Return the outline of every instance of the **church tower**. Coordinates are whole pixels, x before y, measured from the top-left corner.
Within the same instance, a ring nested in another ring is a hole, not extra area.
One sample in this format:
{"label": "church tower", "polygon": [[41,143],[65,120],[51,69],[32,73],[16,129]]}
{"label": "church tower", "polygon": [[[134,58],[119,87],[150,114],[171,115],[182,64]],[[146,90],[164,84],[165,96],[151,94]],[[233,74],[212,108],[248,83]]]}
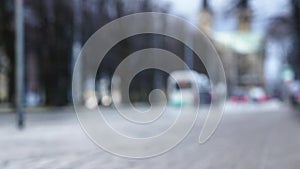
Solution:
{"label": "church tower", "polygon": [[251,30],[252,13],[251,9],[250,9],[248,0],[241,0],[238,4],[238,30],[241,31],[247,32]]}
{"label": "church tower", "polygon": [[203,0],[202,2],[202,6],[200,14],[200,27],[205,33],[209,35],[210,33],[211,35],[212,29],[212,22],[213,18],[211,8],[209,7],[208,0]]}

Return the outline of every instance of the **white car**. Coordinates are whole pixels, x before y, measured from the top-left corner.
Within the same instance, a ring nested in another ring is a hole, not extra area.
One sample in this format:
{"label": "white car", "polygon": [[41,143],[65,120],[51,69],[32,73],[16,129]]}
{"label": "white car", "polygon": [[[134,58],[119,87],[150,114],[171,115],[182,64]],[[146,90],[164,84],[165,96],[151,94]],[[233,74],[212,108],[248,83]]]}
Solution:
{"label": "white car", "polygon": [[[175,106],[186,106],[195,105],[199,103],[200,101],[204,103],[208,103],[207,99],[210,99],[211,95],[210,94],[210,85],[208,77],[204,74],[200,74],[194,71],[186,70],[180,70],[171,73],[168,79],[167,89],[168,91],[168,100],[170,105]],[[203,97],[202,99],[200,98]]]}

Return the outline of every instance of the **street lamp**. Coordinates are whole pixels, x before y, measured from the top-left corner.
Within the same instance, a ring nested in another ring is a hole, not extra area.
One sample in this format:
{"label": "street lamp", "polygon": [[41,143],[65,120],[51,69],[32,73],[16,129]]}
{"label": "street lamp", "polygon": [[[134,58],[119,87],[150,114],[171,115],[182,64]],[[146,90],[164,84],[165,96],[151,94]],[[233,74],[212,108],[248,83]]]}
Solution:
{"label": "street lamp", "polygon": [[15,104],[17,113],[17,123],[20,130],[24,127],[24,107],[23,103],[24,95],[24,31],[23,4],[23,0],[15,0],[15,34],[16,38],[15,43],[16,66],[16,73],[15,75],[16,87]]}

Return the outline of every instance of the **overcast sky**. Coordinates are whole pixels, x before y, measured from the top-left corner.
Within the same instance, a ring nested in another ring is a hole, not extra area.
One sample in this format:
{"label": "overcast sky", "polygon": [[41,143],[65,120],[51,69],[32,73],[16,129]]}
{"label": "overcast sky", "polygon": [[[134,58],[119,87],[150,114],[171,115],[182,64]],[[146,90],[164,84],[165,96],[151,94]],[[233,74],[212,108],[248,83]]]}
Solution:
{"label": "overcast sky", "polygon": [[[264,31],[267,23],[268,19],[280,15],[287,14],[291,11],[288,0],[250,0],[250,4],[254,12],[254,18],[253,29],[256,31]],[[224,12],[228,9],[229,5],[235,0],[209,0],[209,3],[215,15],[214,22],[213,26],[216,31],[233,31],[236,27],[236,19],[232,16],[230,17],[224,16]],[[172,3],[171,12],[177,15],[184,17],[194,24],[198,23],[198,16],[200,8],[201,8],[202,0],[163,0],[168,1]]]}

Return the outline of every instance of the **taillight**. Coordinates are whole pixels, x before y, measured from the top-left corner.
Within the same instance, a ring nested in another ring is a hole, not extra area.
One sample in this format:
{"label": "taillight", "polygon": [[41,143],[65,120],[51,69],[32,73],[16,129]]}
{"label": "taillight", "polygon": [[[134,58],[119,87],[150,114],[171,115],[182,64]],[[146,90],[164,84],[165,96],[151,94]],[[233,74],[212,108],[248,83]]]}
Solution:
{"label": "taillight", "polygon": [[238,97],[236,96],[231,96],[230,101],[235,101],[233,102],[238,101]]}
{"label": "taillight", "polygon": [[297,97],[297,102],[300,103],[300,94],[298,94]]}
{"label": "taillight", "polygon": [[266,95],[262,96],[259,100],[260,102],[264,102],[268,101],[268,97],[269,96]]}

